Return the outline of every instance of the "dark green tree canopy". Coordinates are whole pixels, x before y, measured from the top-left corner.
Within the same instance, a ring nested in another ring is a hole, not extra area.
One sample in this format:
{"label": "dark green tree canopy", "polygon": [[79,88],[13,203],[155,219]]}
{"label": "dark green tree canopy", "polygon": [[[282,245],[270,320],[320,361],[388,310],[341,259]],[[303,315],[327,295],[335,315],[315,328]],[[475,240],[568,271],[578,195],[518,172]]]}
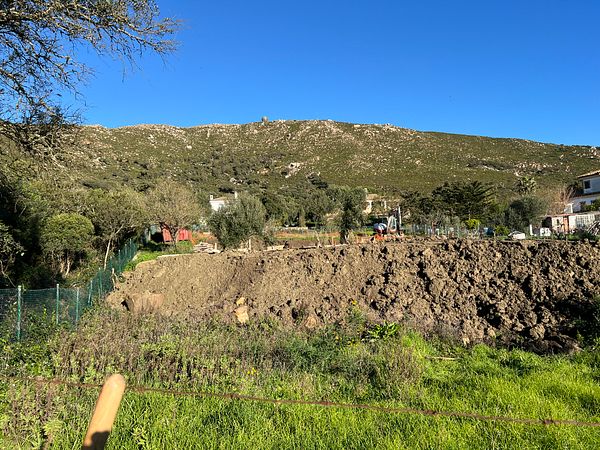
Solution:
{"label": "dark green tree canopy", "polygon": [[105,268],[111,250],[125,240],[139,232],[149,222],[143,197],[132,189],[124,188],[120,190],[106,191],[95,189],[87,193],[85,200],[85,213],[91,220],[95,227],[96,232],[104,250],[104,266]]}
{"label": "dark green tree canopy", "polygon": [[92,223],[88,218],[78,214],[72,213],[64,213],[50,217],[46,222],[41,230],[40,239],[43,251],[52,261],[56,263],[60,273],[64,276],[68,275],[73,264],[89,246],[94,232],[94,227]]}
{"label": "dark green tree canopy", "polygon": [[540,217],[546,212],[547,204],[542,200],[536,197],[531,196],[527,196],[512,202],[507,209],[505,223],[513,229],[524,231],[530,224],[538,222]]}
{"label": "dark green tree canopy", "polygon": [[340,241],[343,243],[348,243],[349,241],[351,231],[359,227],[363,224],[363,209],[365,204],[366,194],[365,190],[360,188],[349,188],[345,189],[337,190],[337,197],[341,203],[342,214],[340,218]]}
{"label": "dark green tree canopy", "polygon": [[432,197],[448,215],[458,217],[464,221],[472,218],[483,219],[487,217],[490,207],[493,203],[494,195],[494,189],[490,184],[477,181],[471,182],[462,182],[446,183],[432,191]]}

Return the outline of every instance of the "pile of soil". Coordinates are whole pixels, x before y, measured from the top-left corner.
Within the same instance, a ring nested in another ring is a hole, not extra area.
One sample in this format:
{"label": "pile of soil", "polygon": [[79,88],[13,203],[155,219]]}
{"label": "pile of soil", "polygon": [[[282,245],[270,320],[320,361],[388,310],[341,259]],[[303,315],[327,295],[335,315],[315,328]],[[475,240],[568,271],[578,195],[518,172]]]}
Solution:
{"label": "pile of soil", "polygon": [[449,333],[467,343],[495,341],[545,352],[571,351],[577,348],[578,324],[591,313],[594,297],[600,295],[600,243],[543,241],[512,242],[453,240],[441,242],[423,241],[345,246],[332,248],[239,254],[183,255],[140,264],[109,298],[109,302],[136,312],[151,309],[197,321],[213,319],[242,322],[273,318],[286,325],[313,328],[344,320],[358,309],[372,322],[390,321],[405,323],[422,331]]}

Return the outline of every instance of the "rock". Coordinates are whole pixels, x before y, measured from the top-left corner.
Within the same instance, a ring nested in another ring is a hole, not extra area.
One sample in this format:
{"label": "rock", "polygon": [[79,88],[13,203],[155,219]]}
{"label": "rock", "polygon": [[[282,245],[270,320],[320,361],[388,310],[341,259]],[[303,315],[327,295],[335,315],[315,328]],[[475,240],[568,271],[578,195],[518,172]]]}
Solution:
{"label": "rock", "polygon": [[245,306],[241,306],[236,309],[235,309],[234,313],[237,319],[240,324],[244,324],[248,322],[249,320],[248,310],[249,310],[248,306],[244,305]]}
{"label": "rock", "polygon": [[236,305],[240,306],[245,304],[246,300],[245,297],[241,297],[236,301]]}
{"label": "rock", "polygon": [[145,292],[127,294],[121,304],[129,311],[134,313],[138,313],[158,311],[163,304],[165,298],[163,294],[144,291]]}
{"label": "rock", "polygon": [[314,329],[317,327],[318,323],[318,322],[317,318],[313,315],[312,314],[308,316],[304,323],[304,326],[309,329]]}
{"label": "rock", "polygon": [[545,328],[542,324],[538,324],[530,329],[529,332],[529,336],[534,339],[536,340],[540,340],[544,338],[545,332]]}

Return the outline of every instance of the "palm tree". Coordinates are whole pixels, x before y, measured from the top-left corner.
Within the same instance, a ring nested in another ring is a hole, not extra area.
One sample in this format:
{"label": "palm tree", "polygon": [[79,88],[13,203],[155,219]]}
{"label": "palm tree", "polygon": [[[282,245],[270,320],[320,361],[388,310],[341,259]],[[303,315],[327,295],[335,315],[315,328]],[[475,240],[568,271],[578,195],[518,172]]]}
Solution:
{"label": "palm tree", "polygon": [[532,194],[536,191],[537,187],[537,183],[535,179],[531,176],[524,176],[519,178],[516,187],[517,192],[523,196],[527,196]]}

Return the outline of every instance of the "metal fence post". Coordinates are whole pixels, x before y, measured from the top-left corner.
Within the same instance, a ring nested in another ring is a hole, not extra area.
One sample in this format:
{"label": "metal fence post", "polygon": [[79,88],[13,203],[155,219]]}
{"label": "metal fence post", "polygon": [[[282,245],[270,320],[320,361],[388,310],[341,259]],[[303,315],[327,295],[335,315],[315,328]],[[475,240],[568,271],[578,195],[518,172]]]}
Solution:
{"label": "metal fence post", "polygon": [[60,324],[59,323],[59,315],[60,295],[60,287],[58,283],[56,286],[56,325]]}
{"label": "metal fence post", "polygon": [[93,280],[94,279],[90,280],[90,285],[88,295],[88,306],[89,308],[92,304],[92,300],[93,286]]}
{"label": "metal fence post", "polygon": [[22,287],[20,284],[17,288],[17,318],[16,335],[17,341],[20,341],[21,337],[21,327],[22,305]]}
{"label": "metal fence post", "polygon": [[79,316],[80,300],[80,289],[79,286],[76,290],[76,309],[75,324],[77,325],[79,320]]}

